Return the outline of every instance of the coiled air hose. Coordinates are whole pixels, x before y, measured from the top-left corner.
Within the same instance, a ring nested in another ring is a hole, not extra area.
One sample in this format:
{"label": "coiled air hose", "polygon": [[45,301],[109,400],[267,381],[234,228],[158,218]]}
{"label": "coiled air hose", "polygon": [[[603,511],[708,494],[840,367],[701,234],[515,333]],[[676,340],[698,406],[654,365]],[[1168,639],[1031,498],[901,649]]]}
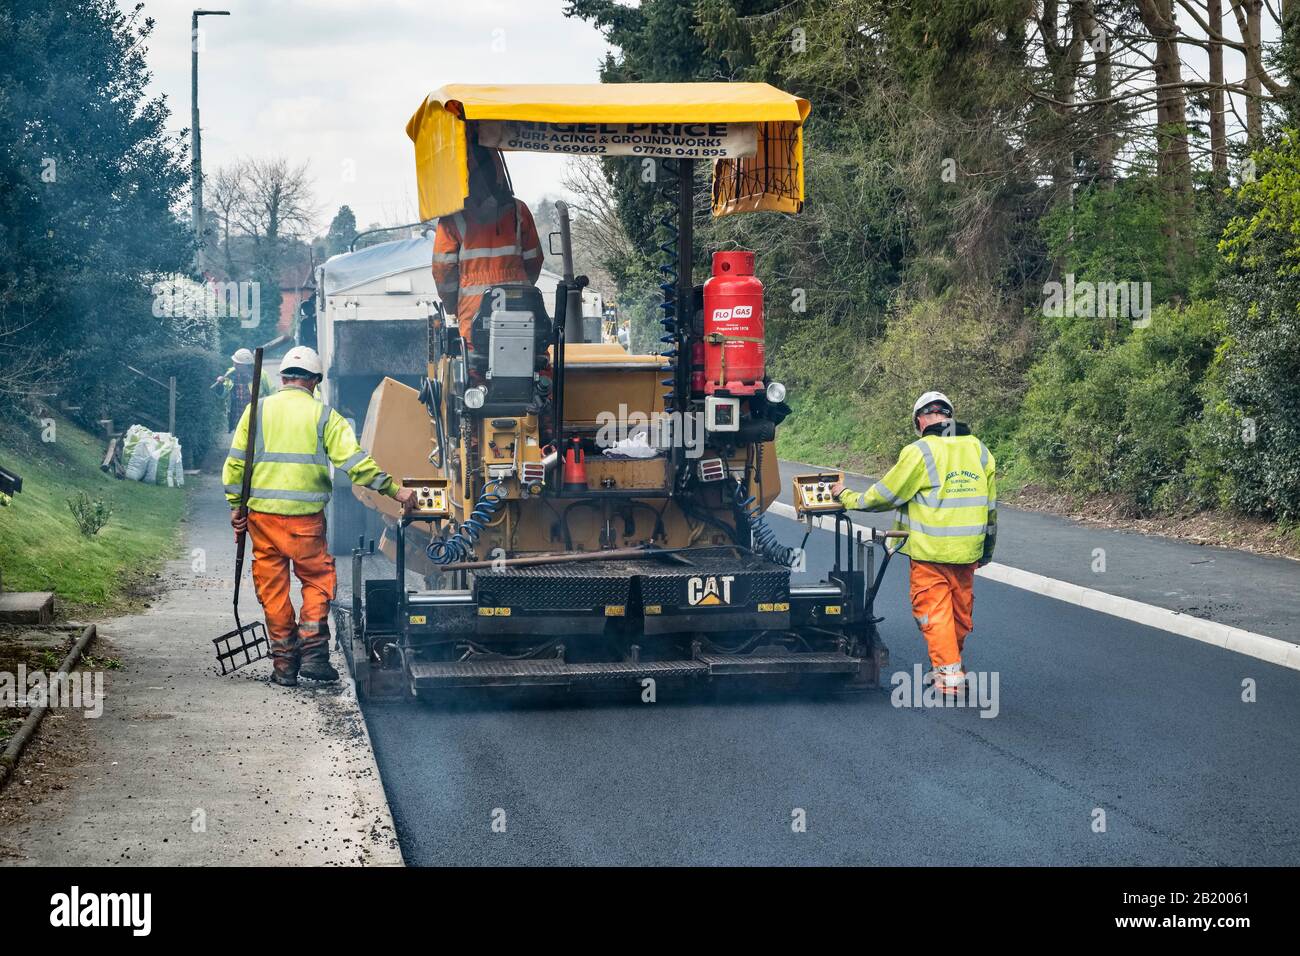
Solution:
{"label": "coiled air hose", "polygon": [[506,496],[499,491],[502,481],[495,480],[487,483],[472,511],[455,533],[444,539],[436,539],[429,544],[426,550],[427,557],[436,565],[446,565],[473,559],[473,549],[483,530],[500,507]]}
{"label": "coiled air hose", "polygon": [[762,509],[755,496],[748,493],[743,482],[737,481],[734,499],[737,509],[743,513],[749,525],[755,549],[770,561],[786,567],[792,567],[796,558],[795,549],[781,544],[778,540],[775,533],[767,524]]}

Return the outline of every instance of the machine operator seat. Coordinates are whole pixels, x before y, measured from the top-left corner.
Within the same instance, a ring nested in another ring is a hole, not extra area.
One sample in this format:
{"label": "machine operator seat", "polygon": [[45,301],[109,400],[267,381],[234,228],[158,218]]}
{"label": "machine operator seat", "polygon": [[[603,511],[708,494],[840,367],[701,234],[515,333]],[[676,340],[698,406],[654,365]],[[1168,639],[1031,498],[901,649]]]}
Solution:
{"label": "machine operator seat", "polygon": [[471,324],[470,348],[467,354],[471,380],[487,389],[487,407],[496,414],[520,414],[536,401],[534,375],[548,367],[548,349],[552,341],[553,323],[546,310],[542,293],[529,283],[495,285],[483,295],[481,305]]}

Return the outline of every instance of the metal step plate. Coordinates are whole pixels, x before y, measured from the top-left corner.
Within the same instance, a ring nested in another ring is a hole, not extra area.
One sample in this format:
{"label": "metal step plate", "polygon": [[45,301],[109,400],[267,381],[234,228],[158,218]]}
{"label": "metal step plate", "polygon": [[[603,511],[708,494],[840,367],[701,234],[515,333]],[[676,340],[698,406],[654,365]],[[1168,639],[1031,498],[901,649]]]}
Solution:
{"label": "metal step plate", "polygon": [[411,681],[416,689],[439,687],[513,685],[524,686],[565,685],[580,682],[619,681],[661,676],[703,676],[709,673],[708,665],[697,661],[666,661],[591,663],[571,663],[555,660],[529,660],[515,661],[492,660],[453,662],[413,662],[410,666]]}
{"label": "metal step plate", "polygon": [[764,655],[744,655],[702,654],[696,659],[708,666],[711,675],[753,674],[857,674],[863,665],[863,661],[838,652],[810,652],[798,654]]}
{"label": "metal step plate", "polygon": [[858,674],[865,662],[839,652],[756,656],[716,654],[704,654],[694,660],[623,662],[571,663],[555,660],[503,660],[444,662],[411,662],[410,667],[411,684],[415,690],[470,686],[562,686],[577,683],[636,680],[648,677],[693,677],[743,675]]}

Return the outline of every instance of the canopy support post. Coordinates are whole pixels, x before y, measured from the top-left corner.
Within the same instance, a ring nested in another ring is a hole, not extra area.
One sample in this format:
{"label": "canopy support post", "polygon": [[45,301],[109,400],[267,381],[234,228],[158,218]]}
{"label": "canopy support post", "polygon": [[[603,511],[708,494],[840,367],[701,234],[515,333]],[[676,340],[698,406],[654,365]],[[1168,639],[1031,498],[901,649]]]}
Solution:
{"label": "canopy support post", "polygon": [[677,407],[682,417],[678,425],[681,432],[674,444],[673,453],[675,481],[679,484],[685,480],[684,470],[689,466],[685,456],[686,415],[691,413],[691,339],[694,319],[693,242],[694,175],[695,161],[690,159],[678,159],[678,236],[677,263],[678,267],[676,316],[677,336],[677,356],[674,389]]}

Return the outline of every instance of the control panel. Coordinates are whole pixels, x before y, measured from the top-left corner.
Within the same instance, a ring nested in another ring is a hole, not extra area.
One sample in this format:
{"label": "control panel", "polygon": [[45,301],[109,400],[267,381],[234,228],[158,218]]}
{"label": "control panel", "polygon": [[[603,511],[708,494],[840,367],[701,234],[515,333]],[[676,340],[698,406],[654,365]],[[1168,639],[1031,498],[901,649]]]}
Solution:
{"label": "control panel", "polygon": [[795,476],[793,480],[793,492],[794,506],[797,514],[831,513],[842,510],[842,506],[833,496],[831,488],[835,483],[843,481],[843,473],[823,473],[817,474]]}
{"label": "control panel", "polygon": [[441,518],[450,516],[448,479],[439,477],[402,479],[402,487],[414,490],[417,495],[411,515],[427,518]]}

